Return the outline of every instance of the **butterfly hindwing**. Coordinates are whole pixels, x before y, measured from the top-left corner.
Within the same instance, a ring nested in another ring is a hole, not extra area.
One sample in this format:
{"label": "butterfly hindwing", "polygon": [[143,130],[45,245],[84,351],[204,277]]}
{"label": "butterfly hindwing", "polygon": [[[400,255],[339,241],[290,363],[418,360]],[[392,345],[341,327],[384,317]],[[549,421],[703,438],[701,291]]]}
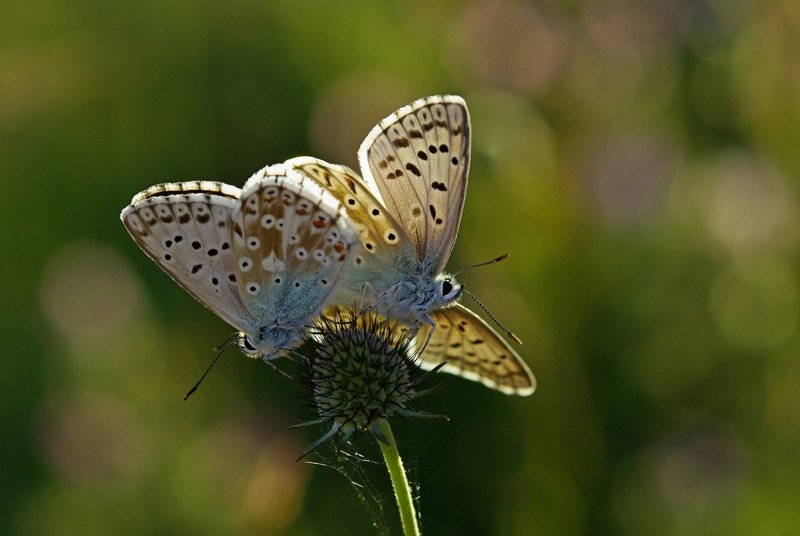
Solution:
{"label": "butterfly hindwing", "polygon": [[356,172],[348,167],[333,164],[311,157],[299,157],[284,162],[287,167],[313,180],[336,197],[359,232],[363,253],[369,258],[371,263],[377,263],[385,270],[412,270],[415,266],[415,254],[402,226],[389,212],[378,198],[374,195]]}
{"label": "butterfly hindwing", "polygon": [[444,269],[456,239],[465,198],[470,156],[470,124],[466,103],[458,96],[435,96],[421,99],[396,111],[373,128],[359,148],[359,161],[365,182],[379,194],[386,207],[402,224],[415,246],[418,263],[423,272],[435,276]]}
{"label": "butterfly hindwing", "polygon": [[243,301],[258,320],[269,321],[278,317],[280,322],[289,323],[305,320],[311,321],[319,312],[326,299],[335,288],[351,256],[358,247],[358,239],[355,229],[345,216],[338,201],[311,180],[295,174],[287,176],[285,165],[274,165],[259,171],[244,186],[241,196],[241,206],[233,213],[233,256],[240,272],[239,289]]}
{"label": "butterfly hindwing", "polygon": [[253,327],[253,319],[240,297],[235,278],[236,269],[231,251],[229,235],[232,224],[231,214],[239,204],[239,189],[219,182],[202,181],[156,185],[136,195],[129,206],[122,210],[121,220],[135,242],[176,282],[205,306],[235,328],[245,331]]}
{"label": "butterfly hindwing", "polygon": [[[420,365],[425,369],[431,369],[445,362],[441,370],[464,377],[505,393],[526,396],[532,394],[536,387],[535,378],[526,364],[516,352],[484,321],[470,310],[457,304],[451,307],[434,311],[431,314],[436,325],[432,335],[420,358]],[[432,326],[424,324],[414,338],[418,346],[424,345]]]}

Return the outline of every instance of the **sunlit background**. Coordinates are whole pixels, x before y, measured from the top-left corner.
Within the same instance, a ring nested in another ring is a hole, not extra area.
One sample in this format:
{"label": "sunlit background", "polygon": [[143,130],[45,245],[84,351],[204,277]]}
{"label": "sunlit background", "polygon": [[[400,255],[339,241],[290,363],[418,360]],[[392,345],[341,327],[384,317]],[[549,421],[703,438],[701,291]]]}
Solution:
{"label": "sunlit background", "polygon": [[[240,0],[234,2],[13,0],[0,4],[0,212],[3,222],[0,387],[0,533],[9,535],[198,534],[370,535],[376,519],[396,535],[398,524],[383,470],[365,464],[372,504],[337,470],[294,460],[322,431],[287,427],[309,418],[298,386],[258,362],[227,354],[194,398],[181,400],[232,330],[174,284],[130,240],[117,215],[135,193],[157,182],[209,177],[238,185],[261,166],[305,153],[355,166],[357,146],[374,122],[421,95],[454,93],[467,98],[473,121],[473,164],[464,216],[450,269],[510,252],[510,261],[464,274],[462,281],[526,342],[519,350],[537,375],[540,389],[530,398],[511,398],[462,380],[420,402],[423,409],[451,416],[451,423],[404,420],[395,429],[418,488],[423,529],[430,535],[800,535],[800,312],[798,179],[800,175],[800,4],[795,0],[595,1],[339,2]],[[355,445],[368,459],[379,459],[374,443],[366,436]]]}

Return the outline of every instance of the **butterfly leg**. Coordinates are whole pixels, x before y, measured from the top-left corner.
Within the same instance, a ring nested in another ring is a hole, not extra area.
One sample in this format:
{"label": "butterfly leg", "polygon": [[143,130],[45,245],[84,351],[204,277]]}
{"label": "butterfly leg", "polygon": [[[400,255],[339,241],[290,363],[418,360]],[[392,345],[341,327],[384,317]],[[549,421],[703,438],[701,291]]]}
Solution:
{"label": "butterfly leg", "polygon": [[[369,312],[373,308],[375,307],[382,297],[378,298],[378,293],[374,286],[368,281],[366,281],[363,286],[362,293],[361,302],[358,309],[358,313],[359,315],[365,312]],[[376,302],[372,305],[365,308],[364,305],[366,301],[367,292],[369,292],[373,297],[377,298]]]}
{"label": "butterfly leg", "polygon": [[364,305],[366,297],[367,290],[369,289],[370,285],[367,281],[363,286],[361,298],[357,311],[357,315],[360,315],[364,310]]}
{"label": "butterfly leg", "polygon": [[[401,288],[405,283],[403,282],[398,282],[389,287],[386,291],[379,295],[376,289],[367,281],[364,286],[369,286],[373,294],[377,299],[372,305],[366,308],[366,312],[373,311],[379,304],[382,301],[388,297],[399,293]],[[387,307],[387,311],[389,310],[391,306]],[[394,301],[396,302],[396,298]]]}
{"label": "butterfly leg", "polygon": [[425,313],[417,318],[411,330],[410,336],[413,337],[420,328],[421,321],[431,326],[424,343],[419,351],[419,354],[422,354],[427,347],[431,339],[433,334],[436,327],[436,323],[429,313]]}
{"label": "butterfly leg", "polygon": [[274,357],[269,357],[265,356],[261,359],[270,366],[274,370],[286,378],[293,381],[296,379],[292,375],[278,367],[278,366],[274,364]]}

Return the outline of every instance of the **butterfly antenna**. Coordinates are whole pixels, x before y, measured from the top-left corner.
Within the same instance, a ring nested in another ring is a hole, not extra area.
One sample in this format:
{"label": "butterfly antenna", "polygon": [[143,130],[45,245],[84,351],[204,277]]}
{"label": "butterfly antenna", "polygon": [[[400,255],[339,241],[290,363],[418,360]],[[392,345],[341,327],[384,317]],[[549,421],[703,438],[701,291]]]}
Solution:
{"label": "butterfly antenna", "polygon": [[486,313],[506,334],[518,344],[522,344],[522,341],[512,332],[501,323],[474,295],[464,288],[462,287],[463,291],[473,299]]}
{"label": "butterfly antenna", "polygon": [[509,254],[506,253],[498,257],[491,260],[478,263],[470,265],[452,274],[453,277],[463,272],[479,267],[499,262],[504,260],[508,258]]}
{"label": "butterfly antenna", "polygon": [[214,359],[197,382],[187,393],[184,398],[184,402],[198,389],[218,360],[225,351],[239,340],[240,334],[235,333],[221,346],[216,348],[218,352]]}

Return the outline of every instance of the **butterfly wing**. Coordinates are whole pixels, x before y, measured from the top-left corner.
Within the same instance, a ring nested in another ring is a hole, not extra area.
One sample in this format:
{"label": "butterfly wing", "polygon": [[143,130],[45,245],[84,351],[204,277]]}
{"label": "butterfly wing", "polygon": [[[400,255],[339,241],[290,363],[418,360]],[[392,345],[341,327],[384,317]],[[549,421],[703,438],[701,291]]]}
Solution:
{"label": "butterfly wing", "polygon": [[[525,396],[532,394],[536,387],[536,381],[528,366],[514,350],[482,319],[465,307],[458,304],[451,307],[434,311],[431,314],[436,325],[432,335],[420,359],[420,367],[429,370],[445,362],[441,370],[473,380],[504,393]],[[424,344],[431,329],[430,325],[422,325],[414,340],[419,348]]]}
{"label": "butterfly wing", "polygon": [[416,267],[416,258],[413,248],[400,223],[386,209],[383,204],[370,190],[356,172],[345,166],[336,165],[311,157],[297,157],[284,162],[287,167],[313,180],[334,196],[341,203],[349,218],[358,230],[363,250],[369,257],[373,266],[376,262],[382,271],[398,271],[407,273]]}
{"label": "butterfly wing", "polygon": [[358,251],[358,234],[336,199],[311,180],[298,175],[287,176],[285,165],[275,165],[263,169],[249,179],[242,190],[240,206],[234,211],[232,241],[233,258],[239,271],[239,291],[243,302],[262,326],[276,322],[287,325],[310,323],[320,312],[329,296],[339,284],[343,271],[351,265],[347,260]]}
{"label": "butterfly wing", "polygon": [[221,183],[207,180],[156,185],[136,195],[129,206],[122,210],[121,220],[131,236],[144,252],[174,280],[201,303],[232,326],[241,331],[251,331],[254,324],[253,318],[240,298],[236,277],[237,270],[231,253],[230,232],[232,225],[231,214],[239,204],[240,189]]}
{"label": "butterfly wing", "polygon": [[366,184],[379,195],[389,212],[399,219],[415,246],[418,264],[421,270],[433,277],[443,271],[455,241],[459,226],[465,198],[470,156],[470,120],[464,99],[456,96],[434,96],[418,100],[398,110],[377,124],[369,133],[359,149],[359,161]]}

